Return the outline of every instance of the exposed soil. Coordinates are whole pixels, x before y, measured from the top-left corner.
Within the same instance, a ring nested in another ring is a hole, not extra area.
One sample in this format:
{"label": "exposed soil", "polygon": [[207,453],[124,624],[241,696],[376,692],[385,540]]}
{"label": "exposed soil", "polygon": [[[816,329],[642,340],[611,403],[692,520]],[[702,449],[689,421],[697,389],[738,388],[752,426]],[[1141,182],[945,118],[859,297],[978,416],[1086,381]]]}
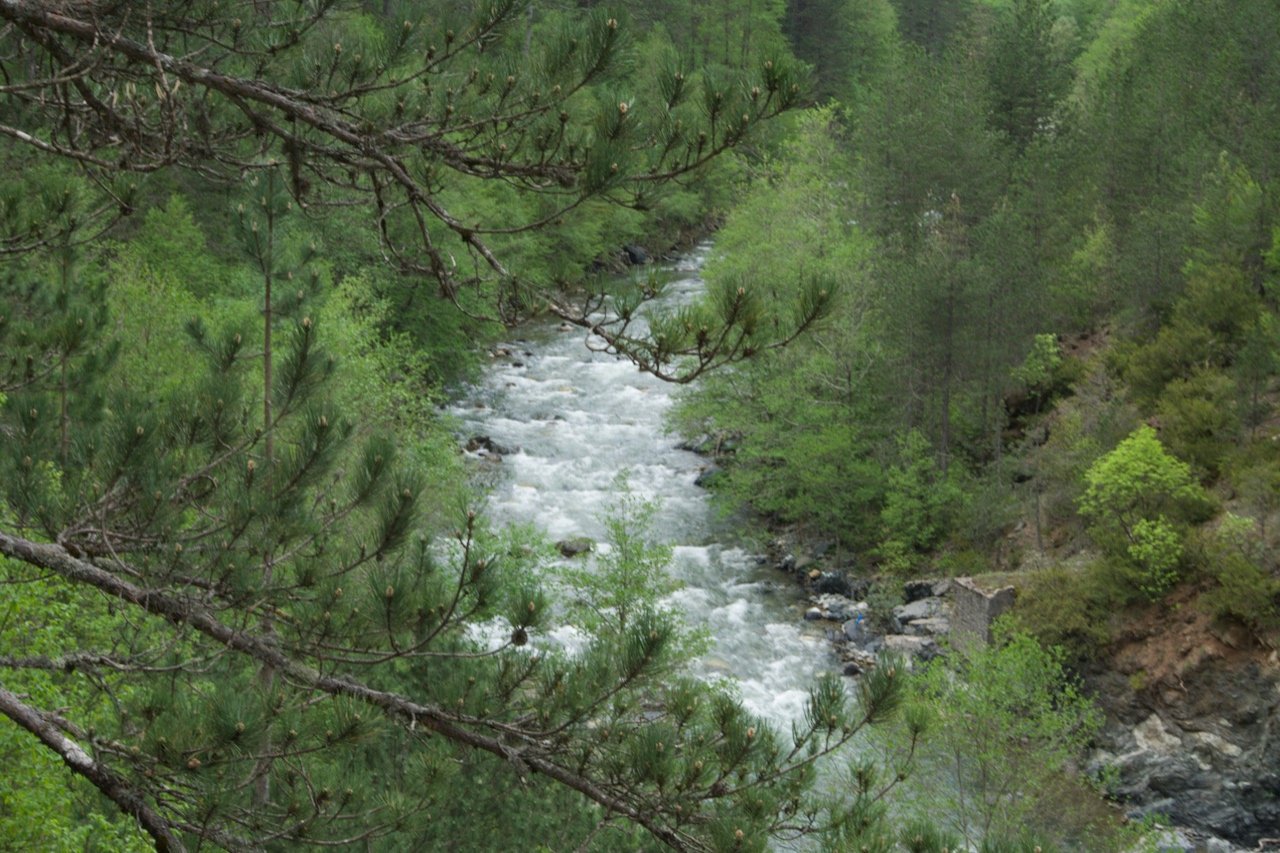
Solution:
{"label": "exposed soil", "polygon": [[1217,621],[1197,600],[1197,589],[1182,587],[1160,602],[1133,611],[1117,635],[1110,654],[1110,668],[1128,677],[1136,692],[1167,704],[1179,704],[1186,698],[1186,677],[1208,662],[1235,670],[1253,662],[1262,666],[1275,665],[1276,653],[1241,625]]}

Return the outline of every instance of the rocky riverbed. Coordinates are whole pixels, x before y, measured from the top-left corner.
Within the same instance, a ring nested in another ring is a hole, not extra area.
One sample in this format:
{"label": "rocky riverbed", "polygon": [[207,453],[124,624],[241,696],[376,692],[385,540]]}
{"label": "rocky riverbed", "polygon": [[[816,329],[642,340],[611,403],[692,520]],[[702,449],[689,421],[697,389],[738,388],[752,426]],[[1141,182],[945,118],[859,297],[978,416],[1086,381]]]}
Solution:
{"label": "rocky riverbed", "polygon": [[777,570],[792,576],[805,592],[809,603],[803,613],[804,621],[828,624],[826,632],[847,675],[854,676],[875,663],[876,657],[883,652],[895,653],[909,660],[928,661],[941,654],[951,630],[952,580],[916,580],[892,586],[873,585],[872,581],[829,555],[830,547],[806,545],[800,537],[782,535],[769,544],[768,558]]}
{"label": "rocky riverbed", "polygon": [[[1104,781],[1134,820],[1157,815],[1175,825],[1156,840],[1156,850],[1204,853],[1280,850],[1280,665],[1276,651],[1258,647],[1244,631],[1218,626],[1197,610],[1189,609],[1178,618],[1160,612],[1129,627],[1109,654],[1084,672],[1085,684],[1106,715],[1106,723],[1089,762],[1088,771]],[[830,548],[808,544],[800,537],[783,535],[771,543],[770,560],[777,569],[792,575],[809,596],[803,619],[828,624],[827,632],[846,675],[857,677],[883,651],[893,651],[911,660],[926,661],[947,652],[958,580],[908,580],[898,589],[874,591],[871,582],[829,555]]]}

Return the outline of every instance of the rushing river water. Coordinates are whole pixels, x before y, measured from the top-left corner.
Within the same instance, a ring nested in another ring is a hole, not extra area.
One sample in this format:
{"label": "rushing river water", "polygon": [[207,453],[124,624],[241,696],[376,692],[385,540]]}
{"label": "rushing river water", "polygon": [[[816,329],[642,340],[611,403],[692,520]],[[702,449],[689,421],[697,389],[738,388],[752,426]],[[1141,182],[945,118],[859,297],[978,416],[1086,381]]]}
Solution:
{"label": "rushing river water", "polygon": [[[818,672],[833,665],[826,641],[800,620],[801,604],[796,589],[743,546],[733,524],[717,517],[705,492],[693,483],[707,460],[677,447],[677,440],[664,431],[664,417],[673,402],[674,387],[636,369],[628,360],[589,351],[580,329],[569,332],[551,323],[519,330],[521,337],[502,346],[511,353],[496,359],[482,380],[454,409],[469,435],[483,435],[511,451],[493,463],[495,481],[488,505],[490,518],[506,523],[534,524],[554,540],[584,536],[597,541],[605,537],[602,513],[616,498],[613,487],[617,473],[626,469],[632,494],[660,505],[653,529],[659,539],[675,547],[669,571],[683,586],[668,599],[696,625],[708,628],[714,640],[710,653],[693,664],[696,673],[706,678],[729,677],[737,681],[743,701],[752,711],[781,724],[800,715],[810,685]],[[677,305],[695,299],[703,286],[698,273],[711,248],[704,244],[668,271],[673,276],[658,304]]]}

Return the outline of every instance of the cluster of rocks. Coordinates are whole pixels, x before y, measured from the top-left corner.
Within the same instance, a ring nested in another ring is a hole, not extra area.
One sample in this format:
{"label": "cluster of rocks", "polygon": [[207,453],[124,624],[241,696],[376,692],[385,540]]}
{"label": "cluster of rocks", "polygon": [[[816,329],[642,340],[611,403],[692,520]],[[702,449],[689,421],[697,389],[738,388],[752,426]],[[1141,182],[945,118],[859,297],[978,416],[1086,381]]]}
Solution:
{"label": "cluster of rocks", "polygon": [[810,603],[804,614],[805,621],[836,623],[827,632],[842,663],[844,675],[856,676],[873,665],[881,652],[892,652],[910,661],[927,661],[943,653],[939,642],[950,633],[951,581],[913,581],[902,584],[902,602],[886,613],[877,611],[870,602],[872,587],[871,580],[855,576],[846,568],[818,568],[813,557],[784,552],[776,561],[777,568],[795,576],[808,592]]}
{"label": "cluster of rocks", "polygon": [[489,357],[495,359],[501,358],[509,360],[510,367],[519,368],[525,367],[525,362],[520,358],[528,358],[533,356],[533,352],[527,349],[518,351],[506,346],[499,346],[490,350]]}
{"label": "cluster of rocks", "polygon": [[1280,850],[1280,839],[1275,840],[1276,846],[1261,846],[1246,848],[1240,847],[1226,840],[1213,835],[1186,828],[1170,828],[1160,832],[1148,840],[1142,847],[1134,850],[1153,850],[1157,853],[1244,853],[1247,851]]}
{"label": "cluster of rocks", "polygon": [[495,442],[491,437],[484,435],[475,435],[468,439],[464,445],[464,449],[468,452],[492,461],[500,461],[503,456],[517,452],[519,448],[512,448]]}
{"label": "cluster of rocks", "polygon": [[[1246,850],[1280,850],[1280,667],[1274,659],[1268,665],[1204,666],[1186,674],[1173,696],[1140,698],[1117,672],[1089,679],[1110,717],[1089,767],[1092,775],[1109,780],[1111,794],[1130,804],[1131,818],[1159,815],[1180,825],[1157,838],[1156,848],[1163,853],[1229,853]],[[855,577],[854,567],[834,568],[819,548],[813,556],[796,556],[794,547],[781,540],[774,543],[774,565],[797,578],[810,596],[805,620],[835,623],[827,630],[847,675],[856,676],[872,665],[881,651],[895,652],[907,660],[928,660],[941,654],[944,637],[957,642],[989,638],[989,622],[1012,603],[1012,589],[981,590],[967,579],[906,582],[901,589],[903,602],[886,611],[873,606],[869,580]],[[1106,678],[1120,682],[1107,689]]]}

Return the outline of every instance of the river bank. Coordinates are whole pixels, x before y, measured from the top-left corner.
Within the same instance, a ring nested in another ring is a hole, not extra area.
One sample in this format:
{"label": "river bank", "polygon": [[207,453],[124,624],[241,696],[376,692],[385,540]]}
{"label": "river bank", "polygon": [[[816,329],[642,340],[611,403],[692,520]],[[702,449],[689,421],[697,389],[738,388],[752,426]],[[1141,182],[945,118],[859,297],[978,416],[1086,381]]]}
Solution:
{"label": "river bank", "polygon": [[[1152,820],[1169,828],[1152,839],[1153,849],[1170,853],[1240,853],[1280,849],[1280,662],[1276,651],[1257,646],[1245,633],[1217,623],[1186,601],[1172,601],[1169,609],[1154,609],[1133,621],[1104,654],[1079,673],[1084,687],[1106,716],[1085,769],[1134,820]],[[771,566],[791,576],[808,600],[800,618],[823,625],[845,675],[857,677],[885,650],[920,663],[950,652],[956,593],[964,590],[967,580],[953,578],[876,581],[859,572],[847,557],[841,558],[828,543],[788,530],[775,532],[769,550]]]}

